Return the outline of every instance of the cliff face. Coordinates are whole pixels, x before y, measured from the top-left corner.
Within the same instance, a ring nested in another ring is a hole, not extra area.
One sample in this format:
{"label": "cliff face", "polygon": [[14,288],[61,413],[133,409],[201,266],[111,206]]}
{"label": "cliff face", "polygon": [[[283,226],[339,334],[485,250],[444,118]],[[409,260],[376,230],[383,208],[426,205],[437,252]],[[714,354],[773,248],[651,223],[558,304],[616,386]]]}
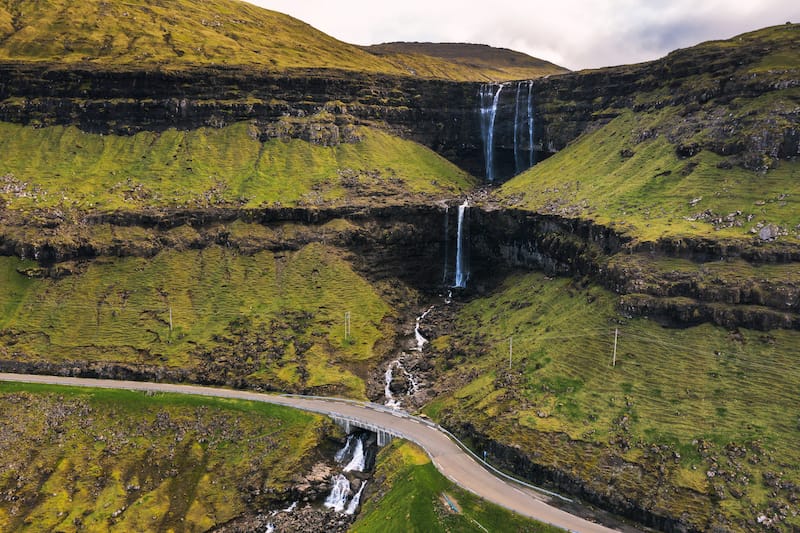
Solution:
{"label": "cliff face", "polygon": [[70,70],[9,63],[0,65],[0,120],[31,125],[76,125],[86,131],[99,133],[132,134],[139,131],[161,131],[169,128],[192,129],[205,126],[220,127],[241,121],[255,121],[260,128],[262,139],[273,137],[294,137],[325,144],[348,142],[348,129],[354,125],[378,126],[432,148],[467,170],[482,169],[479,129],[476,108],[477,88],[475,84],[331,71],[312,70],[275,74],[219,68],[197,69],[179,72]]}
{"label": "cliff face", "polygon": [[[250,119],[260,123],[263,137],[289,135],[323,143],[347,142],[347,125],[374,124],[428,146],[475,175],[484,175],[484,135],[480,129],[481,84],[330,70],[289,70],[279,75],[247,68],[197,67],[177,71],[100,69],[90,66],[65,69],[58,66],[7,62],[0,66],[0,120],[33,125],[74,124],[89,132],[128,134],[143,130],[190,129],[202,126],[221,126]],[[800,119],[795,105],[777,105],[767,113],[754,112],[742,119],[729,112],[773,95],[790,102],[800,84],[796,67],[784,58],[797,51],[798,25],[787,25],[741,37],[737,42],[711,43],[673,53],[655,62],[557,75],[524,82],[533,94],[535,160],[560,150],[584,132],[608,122],[622,110],[651,111],[668,107],[677,108],[679,117],[653,129],[649,134],[664,133],[686,155],[705,149],[736,158],[735,162],[753,170],[769,168],[778,160],[800,155]],[[493,144],[496,162],[506,177],[514,173],[515,113],[519,113],[517,82],[509,82],[498,97]],[[275,128],[274,124],[300,119],[312,125]],[[709,131],[699,143],[687,140],[700,130]],[[314,136],[321,129],[329,133]]]}

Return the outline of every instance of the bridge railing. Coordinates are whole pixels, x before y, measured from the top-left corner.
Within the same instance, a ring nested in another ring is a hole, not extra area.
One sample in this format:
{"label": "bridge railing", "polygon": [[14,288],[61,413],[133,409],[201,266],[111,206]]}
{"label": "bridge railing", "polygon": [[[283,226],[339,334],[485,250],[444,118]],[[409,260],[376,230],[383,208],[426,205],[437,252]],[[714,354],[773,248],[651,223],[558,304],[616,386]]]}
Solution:
{"label": "bridge railing", "polygon": [[[408,418],[437,430],[445,434],[476,461],[495,474],[514,483],[569,503],[574,501],[562,495],[527,482],[500,470],[478,455],[450,431],[436,423],[428,419],[412,415],[406,412],[376,403],[342,398],[289,394],[280,394],[286,397],[307,398],[345,403],[360,406],[387,413],[404,418]],[[350,419],[356,426],[372,431],[376,431],[364,426],[379,427],[374,424],[354,417],[343,417],[339,415],[334,415],[330,412],[324,413],[332,418]],[[402,439],[413,440],[401,432],[387,428],[380,428],[381,431]]]}

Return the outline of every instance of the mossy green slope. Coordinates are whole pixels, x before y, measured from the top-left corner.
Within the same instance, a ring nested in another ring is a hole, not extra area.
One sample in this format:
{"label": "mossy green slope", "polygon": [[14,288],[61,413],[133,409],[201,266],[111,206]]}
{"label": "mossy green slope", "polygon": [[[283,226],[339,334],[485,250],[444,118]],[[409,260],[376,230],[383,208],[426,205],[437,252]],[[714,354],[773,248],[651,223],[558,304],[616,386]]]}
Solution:
{"label": "mossy green slope", "polygon": [[[424,54],[395,54],[380,56],[333,38],[292,17],[237,0],[172,0],[134,0],[126,2],[105,2],[98,0],[51,0],[44,2],[25,0],[1,0],[0,5],[0,61],[47,62],[58,68],[78,64],[85,68],[139,69],[154,68],[173,70],[210,65],[272,71],[301,68],[320,68],[459,80],[489,80],[505,74],[490,66],[467,65]],[[549,69],[535,68],[516,72],[533,77],[551,73]]]}
{"label": "mossy green slope", "polygon": [[[791,505],[793,487],[800,482],[800,451],[798,447],[800,399],[797,393],[800,332],[783,330],[766,333],[741,329],[733,332],[709,325],[669,330],[645,318],[625,318],[616,311],[616,297],[602,288],[565,279],[550,279],[539,273],[511,276],[494,294],[467,304],[457,322],[457,333],[434,340],[433,348],[442,352],[435,364],[444,372],[443,387],[452,390],[429,405],[428,413],[452,425],[471,424],[491,439],[522,450],[537,463],[567,472],[603,495],[623,494],[658,514],[689,517],[689,522],[703,531],[724,523],[738,530],[777,507]],[[615,329],[619,331],[616,365],[612,365]],[[785,518],[787,527],[800,527],[796,515]],[[509,368],[509,338],[513,335],[513,357]]]}
{"label": "mossy green slope", "polygon": [[[84,272],[58,280],[28,278],[18,272],[31,264],[14,258],[0,258],[0,276],[4,290],[0,292],[0,355],[3,359],[29,361],[87,361],[91,363],[120,363],[130,366],[186,370],[194,377],[217,382],[244,382],[289,391],[314,391],[365,398],[364,378],[370,364],[382,355],[379,343],[393,334],[385,321],[394,313],[373,285],[356,273],[335,249],[312,243],[295,252],[263,252],[250,256],[217,246],[198,251],[166,251],[151,259],[138,258],[102,259],[88,264]],[[351,335],[345,339],[343,316],[351,311]]]}
{"label": "mossy green slope", "polygon": [[294,18],[238,0],[180,1],[137,0],[122,2],[55,0],[44,2],[21,0],[4,0],[0,4],[0,27],[3,31],[0,59],[20,61],[40,61],[137,67],[156,64],[172,69],[180,66],[209,64],[261,66],[264,70],[311,66],[371,71],[382,71],[391,68],[386,62],[355,47],[337,40]]}
{"label": "mossy green slope", "polygon": [[[767,171],[754,171],[725,162],[726,158],[705,149],[690,158],[680,158],[667,133],[652,137],[646,133],[680,122],[679,109],[669,108],[649,113],[626,110],[608,124],[582,136],[565,149],[504,184],[497,193],[505,205],[546,213],[592,219],[643,240],[692,235],[712,236],[718,238],[750,238],[763,227],[772,224],[780,228],[786,238],[796,241],[800,236],[800,164],[795,161],[780,161]],[[784,91],[785,102],[777,103],[769,96],[758,99],[741,110],[743,116],[753,112],[755,106],[763,113],[768,113],[771,105],[787,105],[800,96],[800,91]],[[697,142],[704,132],[700,131],[682,142]]]}
{"label": "mossy green slope", "polygon": [[0,471],[0,489],[15,498],[0,500],[0,530],[6,532],[21,531],[205,531],[240,515],[252,505],[270,505],[269,498],[255,494],[286,495],[297,472],[307,469],[324,432],[323,418],[278,406],[237,401],[170,395],[147,395],[143,393],[2,383],[0,387],[0,439],[3,449],[3,467]]}
{"label": "mossy green slope", "polygon": [[435,468],[423,450],[408,442],[396,441],[389,446],[381,450],[377,458],[375,477],[381,485],[381,492],[365,502],[357,520],[350,530],[355,533],[406,533],[471,532],[490,531],[544,533],[562,530],[525,519],[494,504],[490,504],[459,488],[440,474]]}
{"label": "mossy green slope", "polygon": [[0,197],[10,209],[50,208],[55,207],[96,211],[133,210],[141,208],[231,206],[236,207],[350,205],[367,202],[373,205],[384,203],[404,203],[414,198],[457,195],[474,184],[471,177],[428,148],[375,129],[357,128],[357,141],[326,146],[297,139],[260,141],[252,124],[242,122],[221,129],[205,128],[188,131],[141,132],[129,137],[86,133],[73,126],[34,128],[0,122],[0,150],[4,155],[0,165]]}

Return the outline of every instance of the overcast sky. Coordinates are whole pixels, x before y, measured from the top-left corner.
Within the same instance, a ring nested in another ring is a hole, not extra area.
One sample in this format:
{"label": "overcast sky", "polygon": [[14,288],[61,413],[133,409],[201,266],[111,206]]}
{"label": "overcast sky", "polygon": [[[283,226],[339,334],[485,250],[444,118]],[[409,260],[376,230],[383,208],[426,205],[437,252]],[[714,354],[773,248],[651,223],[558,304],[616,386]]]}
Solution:
{"label": "overcast sky", "polygon": [[363,45],[395,41],[466,42],[510,48],[574,69],[591,68],[637,62],[658,58],[672,50],[712,39],[728,38],[740,33],[789,21],[800,22],[800,0],[550,0],[546,2],[538,0],[395,0],[388,2],[377,0],[248,0],[257,5],[292,15],[343,41]]}

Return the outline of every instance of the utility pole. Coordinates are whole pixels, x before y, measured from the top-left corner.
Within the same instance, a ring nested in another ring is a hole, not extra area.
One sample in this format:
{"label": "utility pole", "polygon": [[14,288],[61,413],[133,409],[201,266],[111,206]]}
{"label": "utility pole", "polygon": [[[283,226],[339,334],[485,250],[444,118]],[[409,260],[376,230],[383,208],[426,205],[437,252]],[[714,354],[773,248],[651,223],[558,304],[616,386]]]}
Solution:
{"label": "utility pole", "polygon": [[347,311],[344,316],[345,320],[345,342],[349,341],[350,335],[350,313],[351,312]]}
{"label": "utility pole", "polygon": [[612,367],[615,367],[617,350],[618,330],[618,328],[615,328],[614,345],[613,350],[612,363]]}
{"label": "utility pole", "polygon": [[509,371],[511,370],[512,366],[513,346],[513,334],[509,339]]}

